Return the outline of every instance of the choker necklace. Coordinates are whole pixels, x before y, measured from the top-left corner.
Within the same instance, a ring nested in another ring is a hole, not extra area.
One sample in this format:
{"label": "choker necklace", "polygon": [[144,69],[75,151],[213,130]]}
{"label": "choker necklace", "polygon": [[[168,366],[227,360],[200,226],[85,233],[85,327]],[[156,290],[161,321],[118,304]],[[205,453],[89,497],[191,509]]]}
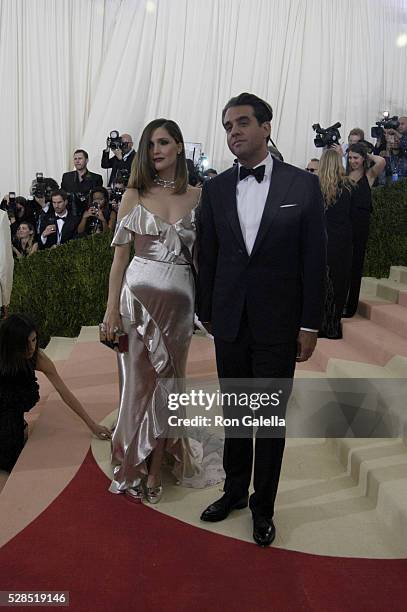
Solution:
{"label": "choker necklace", "polygon": [[153,180],[154,184],[164,188],[164,189],[168,188],[173,189],[175,188],[175,180],[173,179],[169,179],[169,180],[159,177],[159,175],[156,175]]}

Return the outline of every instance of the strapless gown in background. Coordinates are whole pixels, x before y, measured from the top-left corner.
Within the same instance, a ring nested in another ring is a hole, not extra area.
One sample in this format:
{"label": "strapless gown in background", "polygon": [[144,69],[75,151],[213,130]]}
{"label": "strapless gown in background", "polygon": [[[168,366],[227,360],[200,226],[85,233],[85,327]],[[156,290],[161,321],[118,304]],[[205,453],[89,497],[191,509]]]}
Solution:
{"label": "strapless gown in background", "polygon": [[[129,352],[118,355],[120,402],[117,424],[112,437],[112,464],[114,476],[109,490],[116,494],[138,485],[142,477],[148,474],[147,459],[155,447],[158,438],[165,438],[168,430],[168,417],[167,398],[170,393],[182,393],[185,388],[185,375],[187,356],[193,331],[195,290],[193,274],[190,264],[195,237],[195,209],[173,224],[169,224],[140,204],[120,221],[112,242],[113,247],[134,242],[134,256],[125,272],[120,297],[120,311],[124,330],[129,336]],[[173,473],[181,484],[198,488],[218,483],[224,478],[221,441],[203,431],[194,436],[199,440],[188,438],[166,438],[166,449],[175,459]]]}

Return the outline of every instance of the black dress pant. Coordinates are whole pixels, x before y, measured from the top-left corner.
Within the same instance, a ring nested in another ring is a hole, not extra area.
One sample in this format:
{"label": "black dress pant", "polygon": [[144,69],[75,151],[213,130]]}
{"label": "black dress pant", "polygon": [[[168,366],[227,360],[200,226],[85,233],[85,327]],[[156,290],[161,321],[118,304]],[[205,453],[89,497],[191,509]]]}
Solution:
{"label": "black dress pant", "polygon": [[[290,391],[295,368],[297,348],[296,340],[286,344],[264,344],[255,342],[249,327],[246,314],[244,313],[238,336],[234,342],[227,342],[215,337],[217,366],[221,389],[230,391],[230,386],[234,384],[230,379],[262,379],[260,387],[273,389],[273,379],[279,379],[278,387],[284,386],[284,398],[279,408],[279,413],[284,412]],[[284,433],[281,437],[270,437],[270,431],[259,428],[256,433],[254,456],[254,493],[250,499],[250,509],[254,515],[271,518],[273,515],[285,443]],[[245,436],[238,438],[233,433],[231,438],[225,430],[225,442],[223,463],[226,475],[224,490],[234,501],[247,496],[251,480],[253,461],[253,439],[251,430],[249,435],[245,426]],[[232,412],[226,413],[224,408],[224,416],[230,416]]]}
{"label": "black dress pant", "polygon": [[356,208],[353,213],[353,250],[349,289],[348,295],[345,307],[346,316],[352,317],[356,313],[358,305],[365,255],[369,234],[370,218],[371,214],[369,210],[361,209]]}

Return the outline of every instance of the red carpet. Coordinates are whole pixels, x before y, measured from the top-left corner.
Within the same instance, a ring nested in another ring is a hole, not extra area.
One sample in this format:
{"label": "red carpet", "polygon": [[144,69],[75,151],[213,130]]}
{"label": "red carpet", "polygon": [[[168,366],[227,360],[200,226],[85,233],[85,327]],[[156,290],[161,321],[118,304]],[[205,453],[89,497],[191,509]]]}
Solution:
{"label": "red carpet", "polygon": [[198,529],[156,512],[145,506],[132,504],[121,496],[115,496],[107,492],[108,482],[89,453],[77,475],[58,498],[27,528],[0,550],[0,590],[70,590],[70,609],[75,611],[162,610],[166,612],[222,610],[327,610],[332,611],[355,610],[382,610],[390,607],[393,612],[406,610],[405,587],[407,575],[407,560],[373,560],[320,557],[276,549],[261,549],[253,545]]}

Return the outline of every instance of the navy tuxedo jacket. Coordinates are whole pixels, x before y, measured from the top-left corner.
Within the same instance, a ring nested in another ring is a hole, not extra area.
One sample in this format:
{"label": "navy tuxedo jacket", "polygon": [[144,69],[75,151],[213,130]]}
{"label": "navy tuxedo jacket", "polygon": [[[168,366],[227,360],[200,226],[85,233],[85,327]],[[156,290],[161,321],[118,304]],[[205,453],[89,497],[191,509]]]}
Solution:
{"label": "navy tuxedo jacket", "polygon": [[200,208],[197,218],[198,242],[198,274],[197,293],[198,317],[203,322],[211,322],[214,335],[226,341],[236,340],[245,306],[248,317],[248,324],[256,342],[274,344],[295,341],[300,327],[319,329],[324,306],[326,269],[326,236],[323,201],[317,177],[295,167],[274,159],[269,191],[257,236],[251,254],[247,252],[237,212],[236,189],[238,170],[237,165],[204,184]]}

